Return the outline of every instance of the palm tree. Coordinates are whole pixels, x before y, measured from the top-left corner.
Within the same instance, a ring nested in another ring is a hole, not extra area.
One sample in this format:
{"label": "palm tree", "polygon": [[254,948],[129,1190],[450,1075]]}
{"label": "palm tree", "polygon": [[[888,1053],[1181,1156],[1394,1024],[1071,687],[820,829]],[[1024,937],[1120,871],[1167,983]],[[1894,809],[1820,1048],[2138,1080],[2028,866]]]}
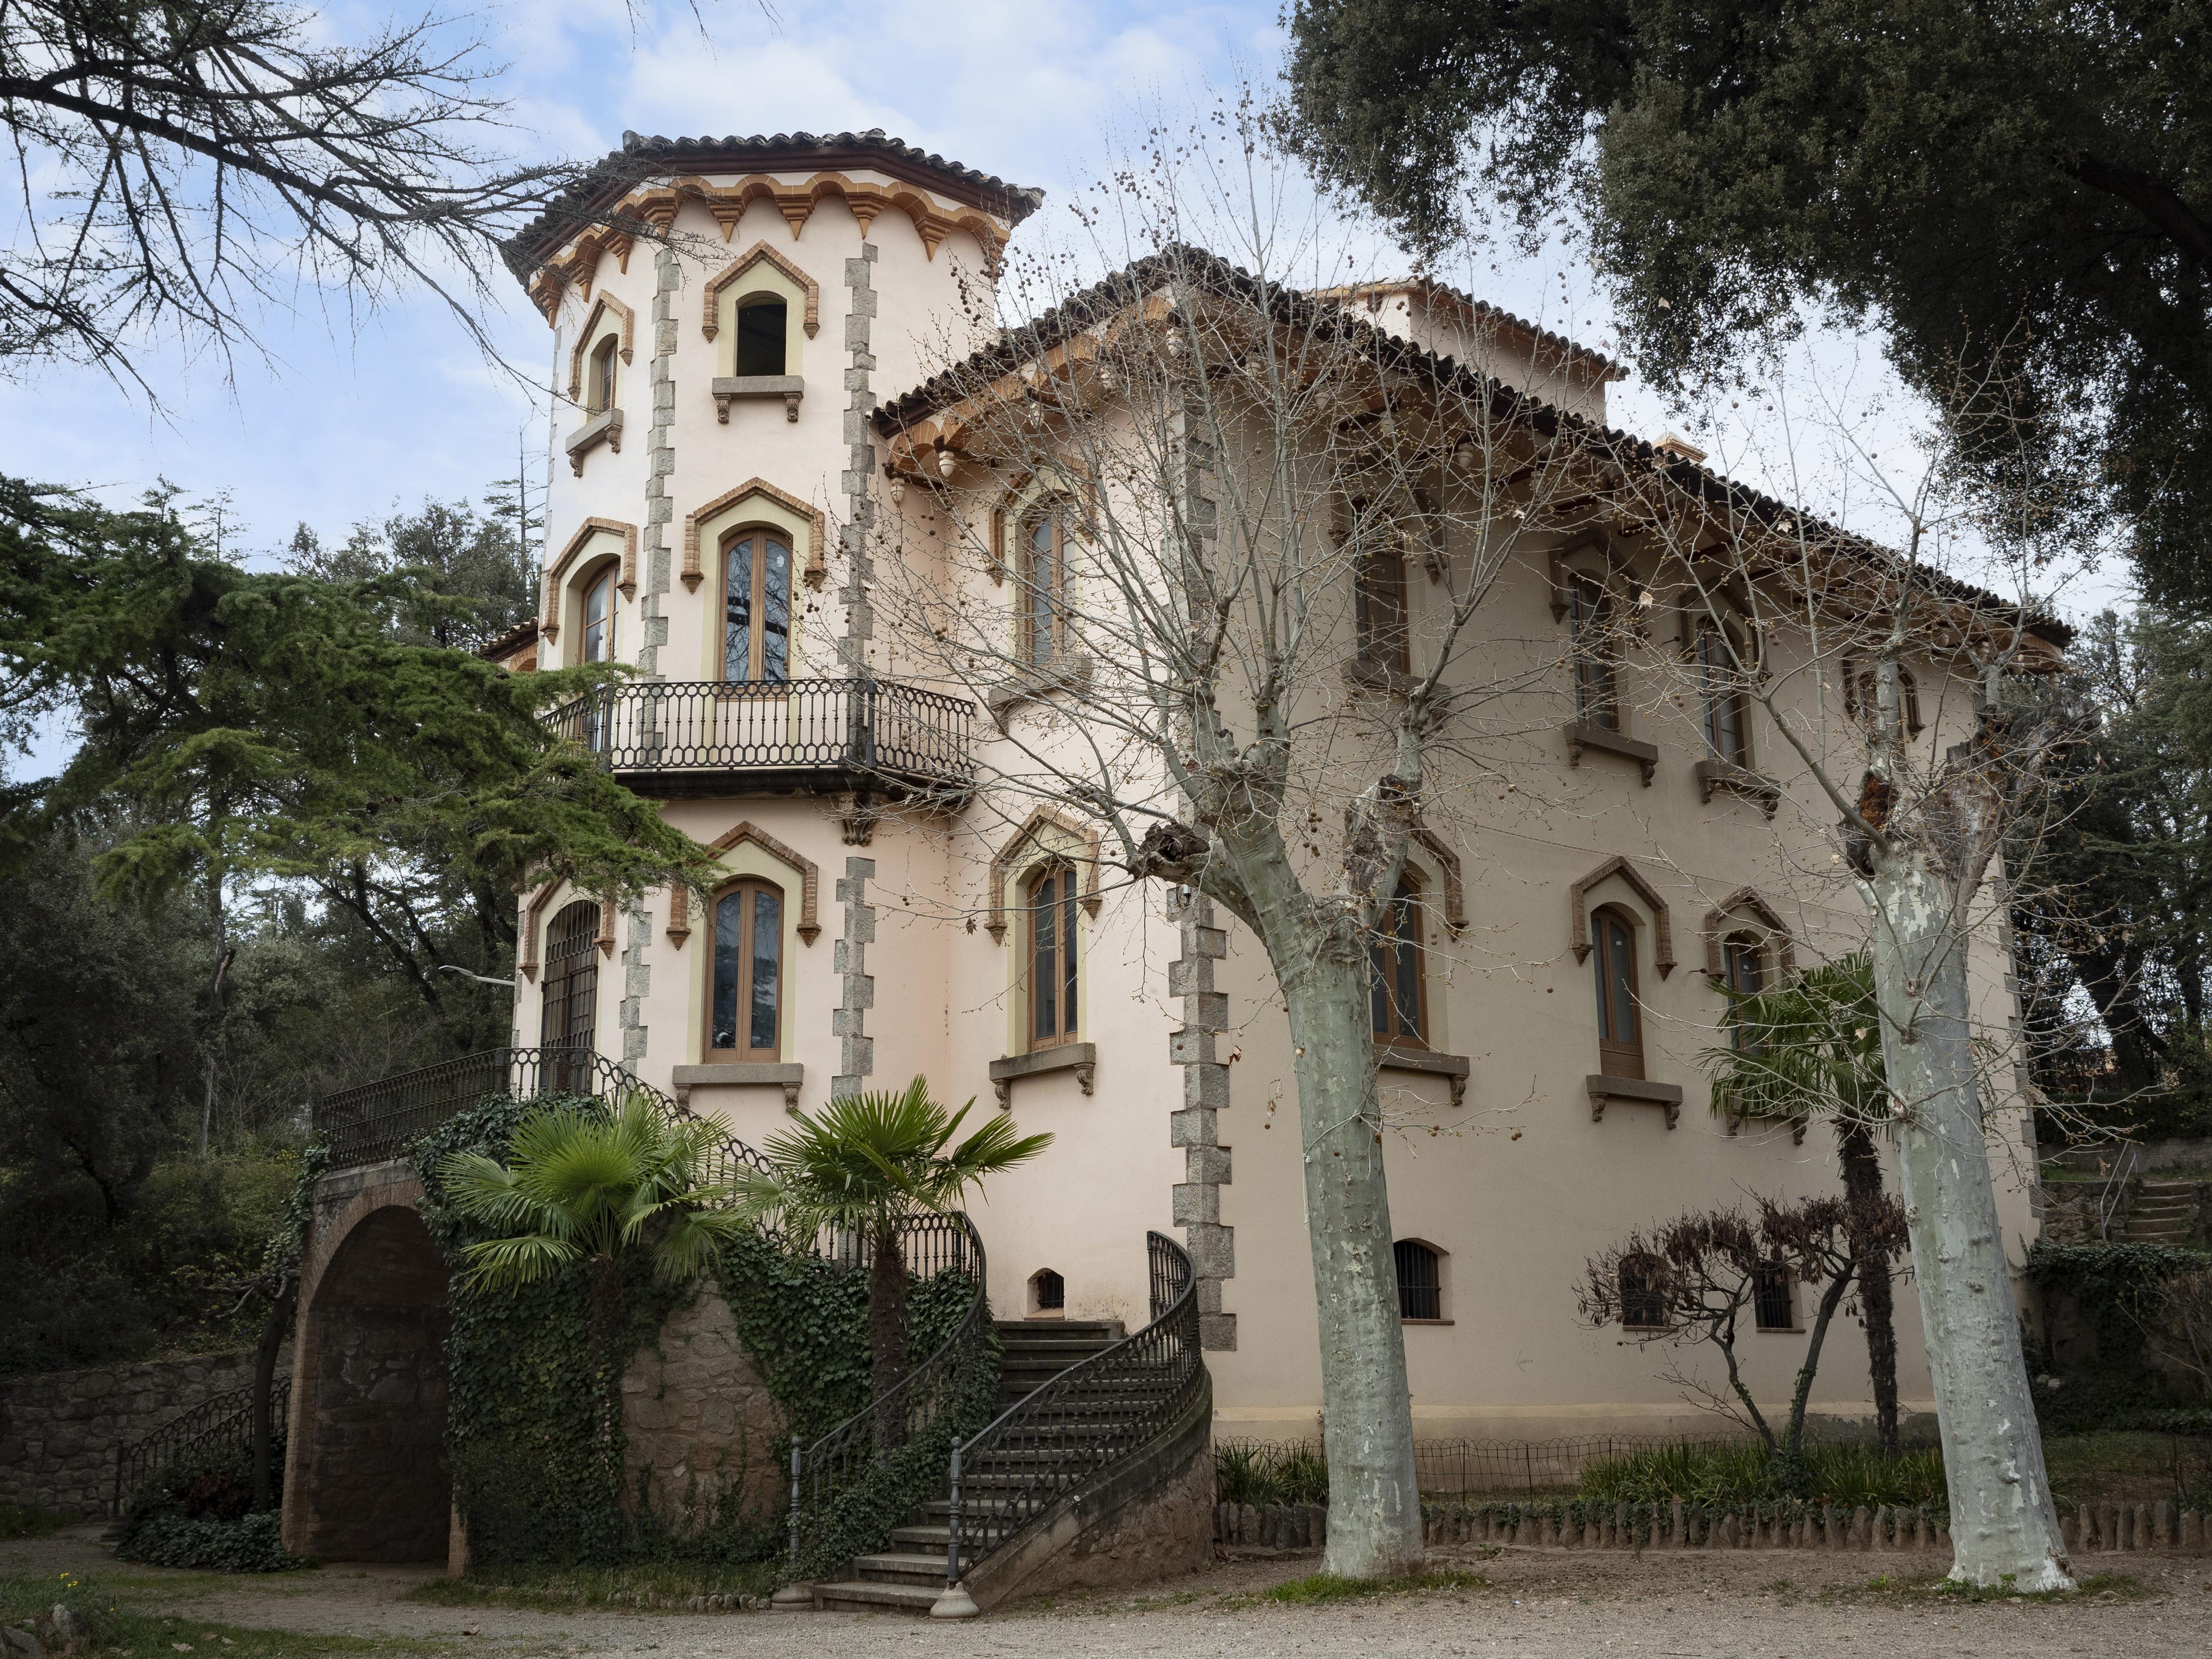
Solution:
{"label": "palm tree", "polygon": [[[872,1398],[886,1401],[905,1376],[907,1364],[907,1274],[900,1243],[900,1224],[917,1215],[948,1213],[988,1176],[1012,1169],[1040,1154],[1054,1139],[1049,1133],[1017,1137],[1010,1116],[996,1115],[957,1146],[951,1144],[975,1102],[953,1113],[931,1098],[926,1079],[917,1076],[903,1091],[838,1097],[817,1115],[796,1114],[796,1127],[766,1141],[769,1170],[743,1171],[734,1183],[738,1215],[780,1227],[792,1249],[805,1249],[825,1231],[866,1238],[871,1249],[868,1293]],[[898,1438],[896,1423],[879,1424],[878,1435]]]}
{"label": "palm tree", "polygon": [[[665,1118],[642,1094],[632,1092],[615,1112],[585,1105],[547,1107],[524,1118],[511,1136],[507,1163],[474,1152],[450,1154],[437,1168],[440,1181],[453,1207],[493,1235],[463,1249],[462,1287],[478,1292],[515,1291],[580,1262],[592,1269],[588,1329],[593,1362],[605,1379],[617,1375],[623,1356],[613,1352],[620,1324],[623,1261],[635,1250],[647,1251],[656,1276],[669,1283],[690,1279],[706,1268],[720,1243],[750,1224],[729,1207],[731,1190],[702,1179],[719,1133],[711,1123]],[[601,1423],[607,1449],[612,1446],[612,1391],[608,1390]]]}
{"label": "palm tree", "polygon": [[1825,1115],[1834,1127],[1859,1275],[1880,1444],[1887,1454],[1898,1450],[1898,1400],[1892,1274],[1879,1238],[1887,1200],[1872,1132],[1891,1121],[1870,955],[1862,951],[1795,975],[1778,985],[1748,994],[1729,989],[1730,1042],[1705,1050],[1699,1057],[1713,1083],[1713,1109],[1735,1115],[1785,1120]]}

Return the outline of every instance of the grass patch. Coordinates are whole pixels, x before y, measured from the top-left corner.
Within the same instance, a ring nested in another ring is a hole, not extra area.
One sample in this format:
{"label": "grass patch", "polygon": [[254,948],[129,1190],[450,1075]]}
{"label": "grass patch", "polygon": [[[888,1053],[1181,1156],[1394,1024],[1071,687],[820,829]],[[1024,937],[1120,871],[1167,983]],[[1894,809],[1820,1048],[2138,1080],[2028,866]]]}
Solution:
{"label": "grass patch", "polygon": [[1224,1609],[1272,1604],[1314,1605],[1404,1594],[1435,1594],[1491,1589],[1490,1582],[1482,1575],[1456,1570],[1440,1570],[1385,1578],[1346,1577],[1322,1571],[1260,1591],[1223,1599],[1217,1606]]}
{"label": "grass patch", "polygon": [[70,1522],[69,1518],[57,1513],[29,1506],[0,1505],[0,1542],[46,1538]]}
{"label": "grass patch", "polygon": [[1661,1504],[1678,1497],[1688,1502],[1726,1506],[1802,1497],[1848,1509],[1887,1505],[1942,1508],[1948,1503],[1941,1450],[1916,1449],[1887,1458],[1873,1447],[1856,1444],[1809,1445],[1803,1452],[1805,1485],[1792,1492],[1781,1462],[1758,1443],[1738,1446],[1689,1445],[1656,1448],[1593,1463],[1583,1472],[1579,1495],[1586,1500]]}
{"label": "grass patch", "polygon": [[176,1659],[185,1652],[202,1659],[319,1659],[322,1656],[439,1656],[458,1652],[455,1644],[440,1639],[357,1637],[258,1629],[143,1610],[133,1606],[120,1586],[104,1579],[87,1579],[64,1573],[32,1579],[0,1577],[0,1623],[44,1622],[57,1602],[65,1604],[90,1626],[90,1648],[103,1659]]}
{"label": "grass patch", "polygon": [[[698,1563],[638,1564],[611,1567],[496,1567],[472,1571],[466,1578],[434,1578],[408,1593],[405,1599],[436,1606],[461,1607],[501,1605],[562,1608],[596,1607],[647,1612],[737,1610],[734,1598],[768,1596],[778,1585],[777,1563],[735,1565]],[[695,1597],[732,1598],[728,1607],[693,1609]]]}
{"label": "grass patch", "polygon": [[1820,1598],[1826,1603],[1869,1595],[1929,1605],[2035,1602],[2079,1603],[2087,1601],[2133,1601],[2152,1594],[2135,1576],[2119,1573],[2077,1575],[2077,1588],[2070,1591],[2023,1592],[2007,1584],[1984,1588],[1952,1581],[1938,1570],[1913,1575],[1885,1573],[1874,1576],[1862,1589],[1830,1584]]}

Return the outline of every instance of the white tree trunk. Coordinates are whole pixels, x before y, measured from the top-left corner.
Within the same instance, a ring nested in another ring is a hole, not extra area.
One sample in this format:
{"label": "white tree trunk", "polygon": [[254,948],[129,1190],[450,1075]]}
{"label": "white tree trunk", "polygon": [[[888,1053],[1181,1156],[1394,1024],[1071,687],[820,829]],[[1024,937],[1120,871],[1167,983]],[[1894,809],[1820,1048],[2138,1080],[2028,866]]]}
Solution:
{"label": "white tree trunk", "polygon": [[1910,853],[1877,854],[1870,889],[1875,907],[1874,961],[1887,1079],[1905,1115],[1899,1125],[1900,1179],[1948,1483],[1954,1561],[1950,1577],[1980,1586],[2039,1591],[2074,1588],[2052,1503],[2021,1341],[1984,1134],[1971,1031],[1966,941],[1958,927],[1948,885]]}
{"label": "white tree trunk", "polygon": [[1295,1054],[1306,1207],[1318,1316],[1324,1405],[1324,1447],[1331,1482],[1325,1571],[1346,1577],[1382,1577],[1419,1570],[1424,1547],[1370,1028],[1369,969],[1356,943],[1310,939],[1295,968],[1276,956]]}

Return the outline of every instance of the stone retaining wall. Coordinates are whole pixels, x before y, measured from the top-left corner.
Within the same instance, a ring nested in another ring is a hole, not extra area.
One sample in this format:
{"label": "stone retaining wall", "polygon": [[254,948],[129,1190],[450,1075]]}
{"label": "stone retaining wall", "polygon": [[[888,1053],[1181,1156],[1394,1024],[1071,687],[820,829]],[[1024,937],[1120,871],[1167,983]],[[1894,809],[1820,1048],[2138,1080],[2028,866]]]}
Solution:
{"label": "stone retaining wall", "polygon": [[[0,1382],[0,1504],[31,1506],[71,1516],[104,1517],[108,1514],[118,1451],[214,1395],[251,1384],[254,1358],[251,1350],[16,1376]],[[290,1369],[289,1347],[278,1361],[280,1376]]]}
{"label": "stone retaining wall", "polygon": [[[1873,1509],[1805,1504],[1777,1513],[1771,1506],[1717,1507],[1693,1504],[1491,1504],[1432,1500],[1423,1504],[1425,1541],[1432,1544],[1469,1543],[1570,1549],[1808,1549],[1838,1552],[1950,1552],[1948,1517],[1929,1510],[1887,1506]],[[2212,1548],[2212,1516],[2163,1503],[2081,1504],[2067,1510],[2061,1519],[2069,1551],[2077,1555],[2123,1551],[2202,1554]],[[1267,1505],[1217,1504],[1212,1510],[1216,1543],[1299,1549],[1326,1546],[1328,1508],[1319,1504]]]}

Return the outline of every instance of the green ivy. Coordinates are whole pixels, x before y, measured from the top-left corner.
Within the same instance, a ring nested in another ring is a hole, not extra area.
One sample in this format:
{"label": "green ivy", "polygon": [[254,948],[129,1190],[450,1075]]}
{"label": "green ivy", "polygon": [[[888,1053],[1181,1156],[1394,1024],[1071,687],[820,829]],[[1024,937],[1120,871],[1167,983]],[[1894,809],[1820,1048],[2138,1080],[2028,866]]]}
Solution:
{"label": "green ivy", "polygon": [[[118,1558],[161,1566],[240,1572],[284,1571],[304,1564],[283,1550],[280,1511],[250,1512],[253,1489],[251,1448],[228,1447],[176,1459],[165,1466],[133,1502],[121,1525],[117,1547]],[[275,1451],[281,1465],[283,1448],[280,1438]]]}
{"label": "green ivy", "polygon": [[2060,1373],[2047,1352],[2041,1355],[2033,1388],[2039,1422],[2049,1432],[2126,1428],[2181,1433],[2200,1432],[2212,1413],[2175,1409],[2170,1387],[2148,1363],[2142,1330],[2156,1316],[2163,1286],[2173,1277],[2205,1267],[2209,1257],[2204,1251],[2148,1243],[2063,1244],[2039,1240],[2029,1250],[2025,1267],[2028,1279],[2045,1292],[2068,1294],[2095,1335],[2099,1358],[2092,1364]]}

